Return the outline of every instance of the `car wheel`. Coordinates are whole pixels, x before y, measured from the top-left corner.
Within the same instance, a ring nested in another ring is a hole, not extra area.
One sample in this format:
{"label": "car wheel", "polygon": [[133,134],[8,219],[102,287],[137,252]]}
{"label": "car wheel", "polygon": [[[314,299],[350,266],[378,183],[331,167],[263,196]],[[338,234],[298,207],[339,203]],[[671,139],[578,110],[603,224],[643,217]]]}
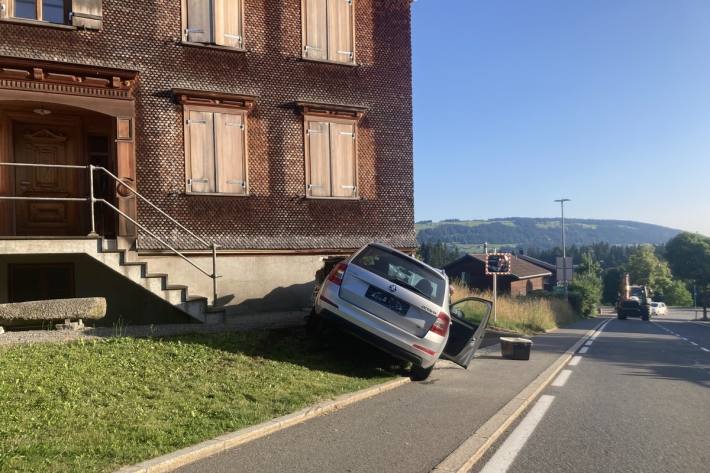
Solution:
{"label": "car wheel", "polygon": [[427,379],[430,375],[433,370],[434,365],[427,368],[423,368],[420,366],[416,365],[411,368],[410,378],[414,381],[423,381]]}
{"label": "car wheel", "polygon": [[650,316],[647,314],[643,314],[641,317],[643,321],[648,321],[650,320]]}
{"label": "car wheel", "polygon": [[617,319],[620,320],[625,320],[626,318],[626,316],[618,315],[617,314]]}

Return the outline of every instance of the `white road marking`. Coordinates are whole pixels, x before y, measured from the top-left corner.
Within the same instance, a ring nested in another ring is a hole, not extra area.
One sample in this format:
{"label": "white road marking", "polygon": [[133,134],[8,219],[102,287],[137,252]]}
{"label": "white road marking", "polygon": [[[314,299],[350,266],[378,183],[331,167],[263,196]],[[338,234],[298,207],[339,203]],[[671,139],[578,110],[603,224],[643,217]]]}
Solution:
{"label": "white road marking", "polygon": [[580,354],[586,354],[588,352],[589,348],[590,347],[583,347],[577,352]]}
{"label": "white road marking", "polygon": [[578,365],[582,358],[581,356],[573,356],[571,360],[569,361],[568,365],[570,366],[574,366]]}
{"label": "white road marking", "polygon": [[480,473],[506,473],[542,419],[549,408],[555,397],[550,395],[543,395],[537,402],[527,415],[496,452]]}
{"label": "white road marking", "polygon": [[584,345],[587,346],[591,346],[593,342],[593,340],[589,340],[587,341],[586,341]]}
{"label": "white road marking", "polygon": [[656,326],[662,329],[676,337],[681,339],[681,340],[685,341],[698,348],[705,352],[710,352],[710,349],[701,346],[697,343],[672,331],[661,325],[655,322],[653,322]]}
{"label": "white road marking", "polygon": [[556,378],[551,384],[551,386],[556,387],[562,387],[565,385],[569,378],[572,373],[572,370],[568,370],[564,369],[566,370],[562,370]]}

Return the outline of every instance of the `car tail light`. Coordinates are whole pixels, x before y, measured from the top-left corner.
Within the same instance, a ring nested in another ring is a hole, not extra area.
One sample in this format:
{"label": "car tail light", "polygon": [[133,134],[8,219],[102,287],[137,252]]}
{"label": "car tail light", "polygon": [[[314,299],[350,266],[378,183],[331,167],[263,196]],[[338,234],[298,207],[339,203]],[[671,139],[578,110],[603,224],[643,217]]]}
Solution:
{"label": "car tail light", "polygon": [[430,331],[439,335],[443,336],[447,335],[450,323],[450,316],[443,312],[440,312],[436,320],[432,326],[431,325]]}
{"label": "car tail light", "polygon": [[336,265],[330,273],[327,280],[338,286],[341,286],[345,272],[347,268],[347,264],[341,262]]}

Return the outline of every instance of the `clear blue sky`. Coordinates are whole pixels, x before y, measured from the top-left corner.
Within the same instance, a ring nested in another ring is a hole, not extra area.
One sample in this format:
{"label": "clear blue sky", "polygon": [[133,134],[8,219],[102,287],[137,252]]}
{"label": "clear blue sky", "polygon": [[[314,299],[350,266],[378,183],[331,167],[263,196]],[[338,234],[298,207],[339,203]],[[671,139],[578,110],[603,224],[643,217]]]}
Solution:
{"label": "clear blue sky", "polygon": [[558,216],[559,208],[551,201],[562,196],[574,199],[567,207],[571,217],[637,220],[710,234],[710,0],[417,0],[413,7],[416,219]]}

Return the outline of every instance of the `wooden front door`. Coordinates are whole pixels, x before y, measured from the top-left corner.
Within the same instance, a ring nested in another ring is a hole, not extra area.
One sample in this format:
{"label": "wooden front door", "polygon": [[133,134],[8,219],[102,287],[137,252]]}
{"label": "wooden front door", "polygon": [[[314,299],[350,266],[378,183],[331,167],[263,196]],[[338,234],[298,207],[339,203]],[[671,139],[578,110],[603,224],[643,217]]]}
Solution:
{"label": "wooden front door", "polygon": [[[76,129],[66,126],[21,123],[15,122],[13,127],[14,161],[19,163],[42,164],[78,164],[80,153]],[[40,235],[44,236],[61,235],[79,235],[88,233],[81,225],[81,212],[86,204],[82,202],[48,201],[18,201],[16,205],[15,220],[15,233],[20,236]],[[18,167],[15,171],[15,195],[22,197],[39,197],[66,198],[85,197],[83,179],[86,173],[79,170],[50,168]]]}

